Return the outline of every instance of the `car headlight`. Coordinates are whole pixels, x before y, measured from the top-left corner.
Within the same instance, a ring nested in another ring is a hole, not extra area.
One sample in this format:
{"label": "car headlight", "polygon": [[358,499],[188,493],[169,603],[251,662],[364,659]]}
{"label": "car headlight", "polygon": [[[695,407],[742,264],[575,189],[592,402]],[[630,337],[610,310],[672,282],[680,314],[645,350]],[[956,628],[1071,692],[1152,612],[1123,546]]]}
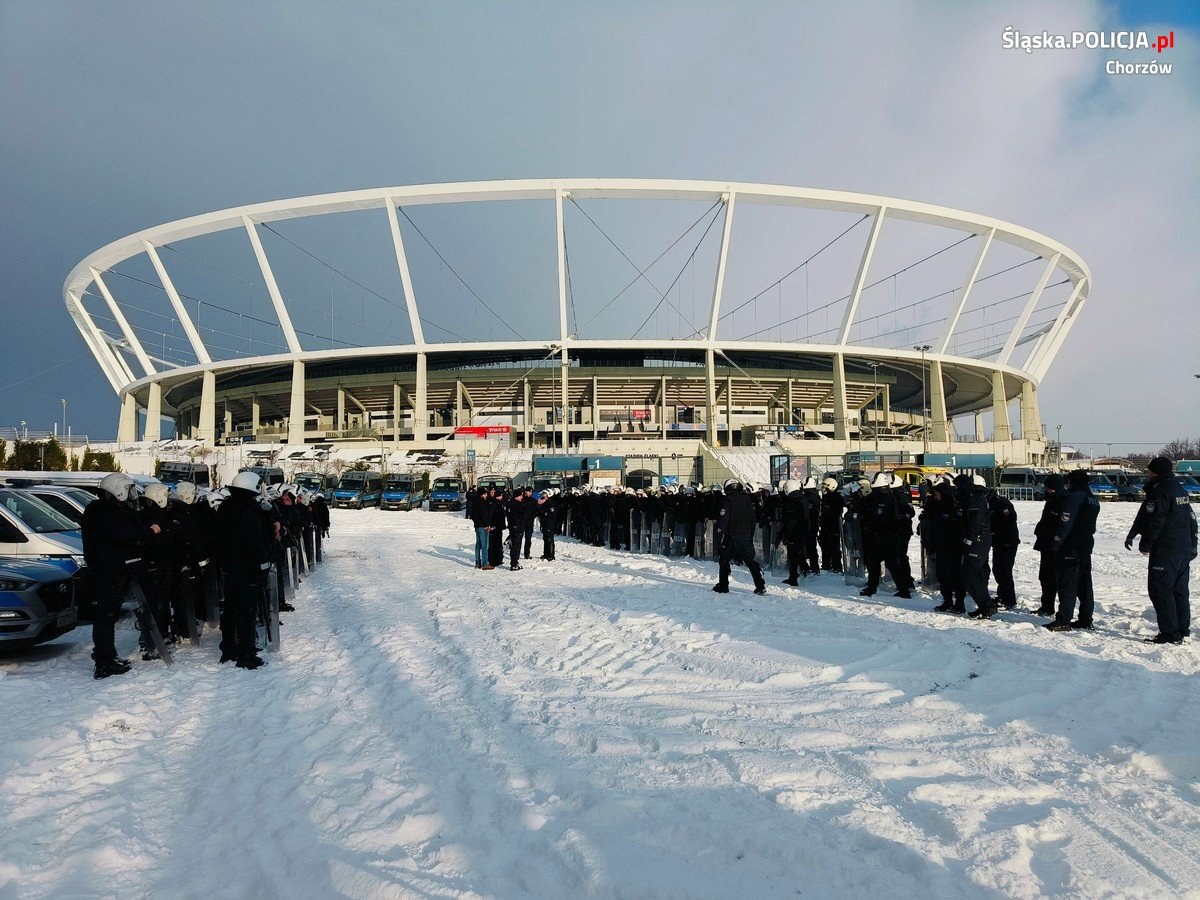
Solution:
{"label": "car headlight", "polygon": [[23,611],[8,609],[0,609],[0,621],[25,620],[29,619],[29,615]]}
{"label": "car headlight", "polygon": [[33,586],[35,582],[29,580],[19,579],[2,579],[0,582],[0,591],[11,592],[22,592]]}

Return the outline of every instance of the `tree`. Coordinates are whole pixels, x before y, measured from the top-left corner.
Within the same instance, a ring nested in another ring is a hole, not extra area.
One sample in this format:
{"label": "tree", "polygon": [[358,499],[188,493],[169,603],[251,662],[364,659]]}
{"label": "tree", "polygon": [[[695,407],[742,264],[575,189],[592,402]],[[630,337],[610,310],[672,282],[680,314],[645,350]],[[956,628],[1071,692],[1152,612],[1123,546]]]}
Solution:
{"label": "tree", "polygon": [[111,452],[95,452],[89,449],[85,449],[81,466],[82,471],[120,472],[120,468]]}
{"label": "tree", "polygon": [[1159,455],[1175,460],[1200,458],[1200,439],[1183,438],[1170,441],[1159,451]]}
{"label": "tree", "polygon": [[0,439],[0,468],[6,467],[7,463],[7,445],[6,440]]}
{"label": "tree", "polygon": [[38,442],[18,440],[14,441],[14,447],[10,462],[11,468],[18,471],[35,471],[39,469],[41,462],[41,453]]}
{"label": "tree", "polygon": [[52,436],[40,448],[43,452],[42,469],[46,471],[65,471],[67,467],[67,455],[65,450],[57,439]]}

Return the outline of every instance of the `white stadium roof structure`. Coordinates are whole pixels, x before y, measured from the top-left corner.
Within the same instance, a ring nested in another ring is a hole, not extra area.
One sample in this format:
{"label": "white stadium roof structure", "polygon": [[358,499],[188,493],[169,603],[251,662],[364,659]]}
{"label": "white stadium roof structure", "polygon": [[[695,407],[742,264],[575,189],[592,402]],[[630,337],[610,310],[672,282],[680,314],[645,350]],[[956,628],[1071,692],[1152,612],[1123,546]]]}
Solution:
{"label": "white stadium roof structure", "polygon": [[952,441],[956,416],[987,414],[996,440],[1041,440],[1036,391],[1086,302],[1091,276],[1081,257],[1047,236],[985,216],[889,197],[776,185],[641,179],[552,179],[421,185],[344,192],[241,206],[160,225],[115,241],[80,262],[65,281],[64,300],[85,341],[121,401],[120,440],[159,440],[162,416],[175,419],[178,434],[212,443],[233,436],[292,443],[354,439],[427,441],[450,436],[459,425],[508,424],[515,444],[563,446],[585,437],[703,437],[713,444],[735,443],[746,425],[791,426],[808,436],[846,442],[865,434],[900,439],[920,434],[937,445]]}

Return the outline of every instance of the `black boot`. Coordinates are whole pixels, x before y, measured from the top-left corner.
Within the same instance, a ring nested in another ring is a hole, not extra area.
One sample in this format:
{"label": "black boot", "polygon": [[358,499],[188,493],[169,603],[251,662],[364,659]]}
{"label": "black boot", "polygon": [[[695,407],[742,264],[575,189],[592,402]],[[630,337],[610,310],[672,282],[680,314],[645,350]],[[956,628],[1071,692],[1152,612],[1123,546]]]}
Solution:
{"label": "black boot", "polygon": [[97,661],[94,670],[94,679],[104,679],[112,676],[126,674],[131,668],[130,664],[127,660],[119,659]]}
{"label": "black boot", "polygon": [[953,602],[949,600],[945,600],[938,606],[934,607],[933,611],[942,612],[951,612],[954,608]]}
{"label": "black boot", "polygon": [[766,595],[767,591],[765,583],[756,587],[753,593],[757,595]]}
{"label": "black boot", "polygon": [[264,660],[255,655],[237,658],[236,667],[240,668],[253,670],[258,668],[265,664]]}
{"label": "black boot", "polygon": [[728,593],[729,591],[728,586],[722,586],[718,584],[713,586],[712,589],[714,592],[721,593]]}

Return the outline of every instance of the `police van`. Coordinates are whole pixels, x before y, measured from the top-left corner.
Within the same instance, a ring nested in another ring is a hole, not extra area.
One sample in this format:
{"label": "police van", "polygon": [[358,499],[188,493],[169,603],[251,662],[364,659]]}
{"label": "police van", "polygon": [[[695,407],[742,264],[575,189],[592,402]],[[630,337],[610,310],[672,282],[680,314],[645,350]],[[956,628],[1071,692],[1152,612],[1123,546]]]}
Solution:
{"label": "police van", "polygon": [[159,467],[158,477],[161,482],[172,487],[181,482],[191,482],[201,489],[210,488],[210,471],[208,465],[186,462],[160,462]]}
{"label": "police van", "polygon": [[258,474],[263,484],[267,486],[285,484],[285,476],[282,468],[277,467],[255,466],[239,468],[239,472],[250,472]]}
{"label": "police van", "polygon": [[424,500],[424,493],[418,478],[410,474],[395,474],[387,477],[384,485],[380,507],[385,510],[410,510],[420,507]]}
{"label": "police van", "polygon": [[449,477],[443,477],[433,480],[429,501],[429,510],[461,510],[465,503],[465,487],[462,479]]}
{"label": "police van", "polygon": [[332,494],[331,506],[338,507],[362,509],[367,506],[379,506],[382,497],[383,481],[380,473],[357,470],[344,473]]}

